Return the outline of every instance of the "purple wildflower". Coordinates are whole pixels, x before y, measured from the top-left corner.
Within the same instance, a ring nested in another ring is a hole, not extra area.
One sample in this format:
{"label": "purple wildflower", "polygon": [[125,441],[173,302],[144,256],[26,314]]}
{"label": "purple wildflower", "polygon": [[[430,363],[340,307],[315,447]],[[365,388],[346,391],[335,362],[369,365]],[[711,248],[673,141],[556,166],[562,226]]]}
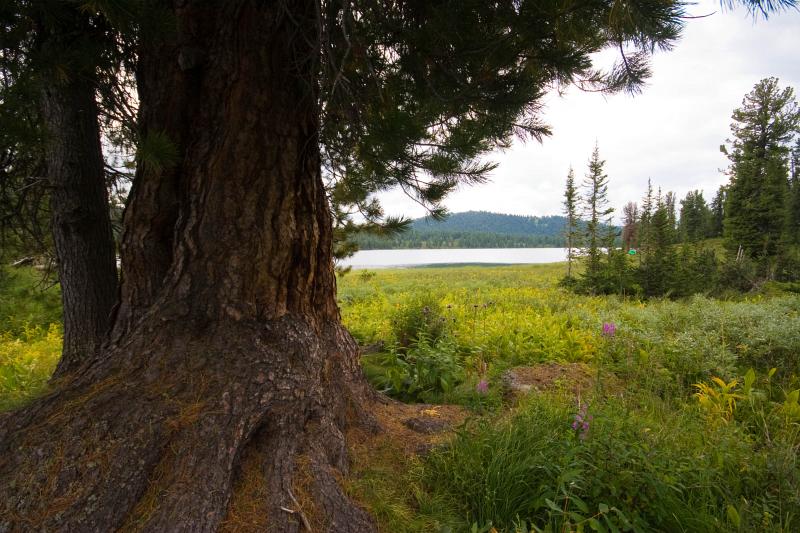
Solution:
{"label": "purple wildflower", "polygon": [[613,323],[603,323],[602,331],[602,335],[610,338],[615,336],[616,329],[616,325]]}
{"label": "purple wildflower", "polygon": [[488,387],[489,389],[488,381],[484,379],[481,379],[477,385],[476,387],[476,391],[480,394],[484,394],[488,393]]}
{"label": "purple wildflower", "polygon": [[588,404],[583,403],[578,400],[578,410],[571,425],[572,429],[576,432],[579,439],[583,440],[587,437],[590,427],[590,423],[593,418],[592,415],[588,414]]}

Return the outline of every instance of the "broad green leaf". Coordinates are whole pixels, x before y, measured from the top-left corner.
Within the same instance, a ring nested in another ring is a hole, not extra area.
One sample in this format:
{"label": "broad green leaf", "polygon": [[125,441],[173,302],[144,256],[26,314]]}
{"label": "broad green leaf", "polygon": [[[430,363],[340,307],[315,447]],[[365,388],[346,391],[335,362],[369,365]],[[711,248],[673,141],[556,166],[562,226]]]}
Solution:
{"label": "broad green leaf", "polygon": [[740,526],[740,517],[736,508],[732,505],[727,505],[727,516],[729,521],[738,529]]}
{"label": "broad green leaf", "polygon": [[602,525],[602,523],[595,518],[590,518],[588,521],[589,526],[595,531],[603,533],[604,533],[608,530]]}

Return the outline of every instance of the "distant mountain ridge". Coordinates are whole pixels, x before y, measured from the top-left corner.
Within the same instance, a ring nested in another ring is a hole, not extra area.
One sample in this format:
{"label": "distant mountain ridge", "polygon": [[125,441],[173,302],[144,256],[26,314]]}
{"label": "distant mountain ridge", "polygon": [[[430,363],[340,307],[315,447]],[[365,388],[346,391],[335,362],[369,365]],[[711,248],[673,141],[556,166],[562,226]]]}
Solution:
{"label": "distant mountain ridge", "polygon": [[444,221],[437,221],[427,218],[416,219],[412,222],[410,230],[391,238],[379,237],[372,235],[358,235],[355,240],[361,249],[413,249],[436,248],[511,248],[534,247],[564,247],[563,231],[566,223],[566,218],[562,216],[546,216],[542,217],[504,214],[481,211],[468,211],[449,215]]}
{"label": "distant mountain ridge", "polygon": [[542,217],[532,216],[503,214],[484,211],[468,211],[449,215],[444,221],[436,221],[427,217],[413,220],[412,230],[419,231],[463,232],[472,233],[492,233],[508,235],[547,236],[558,236],[563,232],[566,222],[566,218],[562,216],[546,216]]}

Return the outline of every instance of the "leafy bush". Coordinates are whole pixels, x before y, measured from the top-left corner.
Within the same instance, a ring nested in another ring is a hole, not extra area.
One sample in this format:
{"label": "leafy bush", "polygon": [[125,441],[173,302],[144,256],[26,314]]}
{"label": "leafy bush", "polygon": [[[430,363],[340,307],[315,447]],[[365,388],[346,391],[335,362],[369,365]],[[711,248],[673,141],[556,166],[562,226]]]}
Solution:
{"label": "leafy bush", "polygon": [[451,338],[443,337],[433,341],[423,332],[412,345],[404,349],[393,347],[387,353],[364,356],[363,361],[366,377],[380,390],[401,400],[414,402],[418,401],[431,402],[441,399],[442,395],[449,393],[465,379],[464,359],[459,352],[458,346]]}
{"label": "leafy bush", "polygon": [[723,293],[727,291],[744,292],[750,291],[756,284],[758,280],[758,265],[746,256],[738,260],[730,260],[723,263],[720,272],[720,288]]}
{"label": "leafy bush", "polygon": [[423,337],[434,343],[446,332],[447,320],[442,314],[441,306],[436,298],[428,295],[416,295],[398,307],[393,314],[391,320],[395,339],[400,347],[408,347],[414,342]]}

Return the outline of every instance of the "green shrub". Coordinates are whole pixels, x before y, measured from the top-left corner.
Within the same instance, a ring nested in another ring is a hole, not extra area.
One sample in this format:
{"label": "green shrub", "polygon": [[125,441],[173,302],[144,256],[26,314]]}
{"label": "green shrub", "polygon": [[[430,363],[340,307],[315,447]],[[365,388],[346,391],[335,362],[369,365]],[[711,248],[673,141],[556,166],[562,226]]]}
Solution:
{"label": "green shrub", "polygon": [[422,332],[414,343],[404,349],[393,347],[386,353],[367,355],[362,358],[366,376],[376,388],[398,399],[414,402],[433,402],[441,399],[443,395],[449,393],[465,379],[464,359],[452,338],[444,337],[433,340]]}
{"label": "green shrub", "polygon": [[409,346],[420,338],[424,337],[434,343],[446,332],[448,324],[446,319],[442,314],[441,306],[437,299],[428,295],[416,295],[399,306],[392,315],[391,322],[395,339],[399,346],[404,348]]}

